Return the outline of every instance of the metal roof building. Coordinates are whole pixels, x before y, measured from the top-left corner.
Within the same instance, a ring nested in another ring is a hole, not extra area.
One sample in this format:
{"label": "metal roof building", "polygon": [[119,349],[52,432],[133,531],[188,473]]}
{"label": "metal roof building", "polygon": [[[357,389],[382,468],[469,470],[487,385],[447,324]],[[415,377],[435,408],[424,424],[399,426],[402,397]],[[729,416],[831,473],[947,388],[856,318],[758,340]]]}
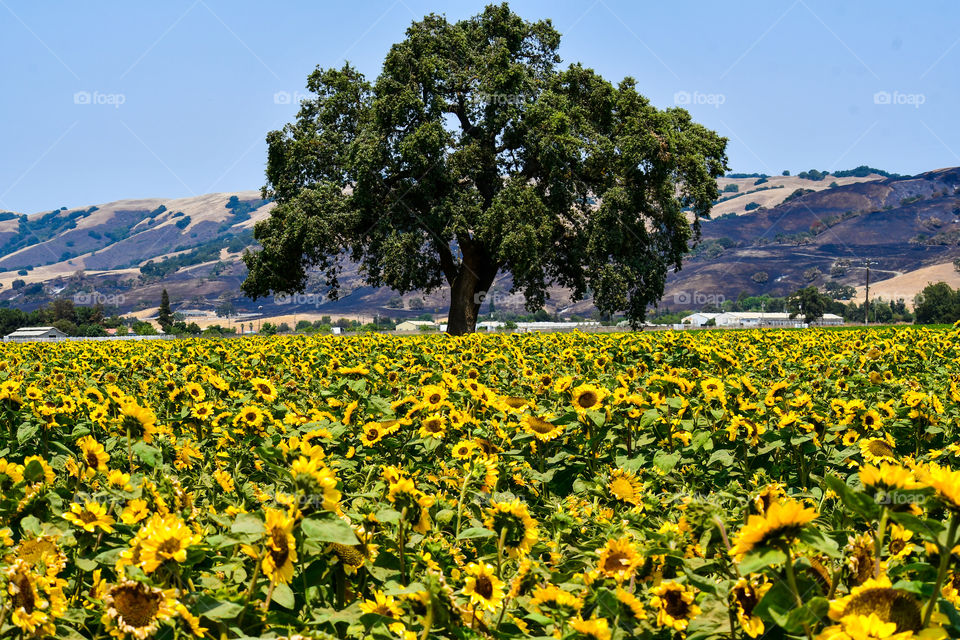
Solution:
{"label": "metal roof building", "polygon": [[4,337],[4,342],[58,341],[68,337],[65,333],[54,327],[23,327]]}

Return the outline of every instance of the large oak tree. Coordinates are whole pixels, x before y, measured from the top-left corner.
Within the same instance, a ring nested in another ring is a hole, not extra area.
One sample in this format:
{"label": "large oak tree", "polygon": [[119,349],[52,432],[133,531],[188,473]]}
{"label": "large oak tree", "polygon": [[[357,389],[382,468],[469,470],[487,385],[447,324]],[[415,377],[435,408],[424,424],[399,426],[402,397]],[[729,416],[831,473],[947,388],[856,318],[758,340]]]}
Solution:
{"label": "large oak tree", "polygon": [[351,66],[313,71],[306,86],[316,97],[303,101],[296,121],[268,134],[267,196],[279,204],[254,230],[262,249],[244,256],[250,273],[242,288],[251,297],[304,291],[310,271],[319,272],[335,298],[345,263],[354,261],[370,286],[388,286],[400,292],[450,287],[449,333],[473,332],[481,302],[499,273],[510,272],[514,290],[522,293],[530,310],[541,308],[551,284],[567,288],[577,300],[591,293],[596,307],[605,314],[623,310],[634,323],[642,320],[649,305],[661,298],[668,269],[679,267],[690,242],[699,237],[699,222],[719,195],[715,180],[726,170],[726,139],[694,122],[683,108],[659,110],[637,92],[635,80],[627,77],[616,86],[578,63],[558,70],[560,36],[549,20],[526,22],[503,4],[456,24],[434,14],[410,25],[404,40],[391,47],[378,78],[372,83]]}

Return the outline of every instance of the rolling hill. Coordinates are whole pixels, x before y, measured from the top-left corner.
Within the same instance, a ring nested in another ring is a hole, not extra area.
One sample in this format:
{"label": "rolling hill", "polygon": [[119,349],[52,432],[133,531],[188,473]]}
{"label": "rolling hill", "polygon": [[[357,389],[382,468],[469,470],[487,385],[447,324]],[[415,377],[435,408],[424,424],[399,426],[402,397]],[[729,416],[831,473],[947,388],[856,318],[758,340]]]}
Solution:
{"label": "rolling hill", "polygon": [[[303,295],[248,301],[238,291],[246,270],[239,257],[253,243],[252,226],[269,215],[274,203],[262,199],[257,191],[208,194],[191,198],[126,200],[72,209],[65,208],[28,215],[0,211],[0,305],[32,310],[56,297],[69,297],[81,304],[99,302],[118,312],[150,316],[166,287],[176,308],[207,324],[217,321],[213,310],[228,299],[239,311],[258,312],[267,317],[371,316],[377,314],[401,317],[446,310],[445,294],[408,294],[401,300],[390,290],[364,287],[356,271],[348,269],[343,281],[345,294],[338,302],[326,299],[318,282]],[[951,262],[960,254],[960,168],[948,168],[909,177],[887,176],[861,170],[835,176],[732,176],[718,180],[722,193],[709,220],[702,224],[703,236],[681,271],[670,275],[662,307],[677,310],[747,294],[785,295],[806,284],[822,286],[831,280],[863,290],[865,259],[872,261],[872,295],[910,300],[929,281],[960,282]],[[583,314],[593,310],[589,299],[572,305],[564,289],[553,288],[547,310]],[[522,297],[509,295],[510,275],[502,275],[495,285],[497,307],[521,311]]]}

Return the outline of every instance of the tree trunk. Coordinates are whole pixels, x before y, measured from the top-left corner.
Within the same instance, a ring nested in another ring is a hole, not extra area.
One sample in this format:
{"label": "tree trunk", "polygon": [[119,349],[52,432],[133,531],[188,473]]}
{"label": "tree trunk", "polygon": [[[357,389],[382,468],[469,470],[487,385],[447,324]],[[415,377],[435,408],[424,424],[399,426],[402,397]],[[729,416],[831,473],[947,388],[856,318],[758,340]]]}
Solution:
{"label": "tree trunk", "polygon": [[475,331],[480,308],[496,275],[496,271],[478,274],[475,270],[464,264],[451,286],[451,298],[447,326],[447,333],[451,335],[463,335]]}

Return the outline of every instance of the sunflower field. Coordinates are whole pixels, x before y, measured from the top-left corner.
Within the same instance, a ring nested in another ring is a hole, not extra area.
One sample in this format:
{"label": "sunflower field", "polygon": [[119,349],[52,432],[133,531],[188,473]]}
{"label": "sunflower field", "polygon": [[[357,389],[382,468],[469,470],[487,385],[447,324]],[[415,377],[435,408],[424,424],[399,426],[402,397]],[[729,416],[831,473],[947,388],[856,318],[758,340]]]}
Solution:
{"label": "sunflower field", "polygon": [[2,345],[0,349],[0,637],[5,638],[458,638],[800,638],[830,640],[960,636],[960,369],[960,329],[879,328],[871,330],[743,331],[399,337],[381,335]]}

